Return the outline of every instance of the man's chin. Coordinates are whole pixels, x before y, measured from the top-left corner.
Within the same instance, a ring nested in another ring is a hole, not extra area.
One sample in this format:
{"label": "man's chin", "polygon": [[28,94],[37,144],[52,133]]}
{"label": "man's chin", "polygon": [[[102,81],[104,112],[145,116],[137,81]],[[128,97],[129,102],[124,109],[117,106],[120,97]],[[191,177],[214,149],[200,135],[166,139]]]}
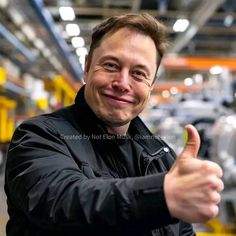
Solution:
{"label": "man's chin", "polygon": [[129,124],[130,122],[130,120],[120,120],[116,119],[118,120],[108,120],[104,121],[106,120],[103,121],[108,125],[112,126],[117,127]]}
{"label": "man's chin", "polygon": [[118,117],[114,118],[115,117],[109,118],[103,118],[105,117],[99,119],[103,120],[103,122],[107,125],[115,127],[118,127],[126,125],[130,123],[131,119],[117,118]]}

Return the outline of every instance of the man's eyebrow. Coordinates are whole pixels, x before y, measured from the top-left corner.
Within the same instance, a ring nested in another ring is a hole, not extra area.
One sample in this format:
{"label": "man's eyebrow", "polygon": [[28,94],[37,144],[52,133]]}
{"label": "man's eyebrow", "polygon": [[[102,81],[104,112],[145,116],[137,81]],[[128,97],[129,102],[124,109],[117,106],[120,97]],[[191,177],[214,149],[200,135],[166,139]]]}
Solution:
{"label": "man's eyebrow", "polygon": [[117,62],[119,62],[119,59],[114,56],[110,55],[106,55],[100,58],[100,60],[104,61],[105,60],[109,60],[107,59],[112,60],[113,60]]}

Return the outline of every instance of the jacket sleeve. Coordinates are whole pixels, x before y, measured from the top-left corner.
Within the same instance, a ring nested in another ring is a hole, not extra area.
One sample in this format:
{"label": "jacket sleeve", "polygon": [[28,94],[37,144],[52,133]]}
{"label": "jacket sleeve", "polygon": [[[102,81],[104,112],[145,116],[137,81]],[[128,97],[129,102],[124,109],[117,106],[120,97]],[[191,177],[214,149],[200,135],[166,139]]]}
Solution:
{"label": "jacket sleeve", "polygon": [[6,170],[6,183],[5,187],[9,203],[27,217],[30,222],[42,228],[49,229],[57,227],[57,229],[72,229],[84,231],[97,231],[106,228],[106,230],[112,229],[133,228],[144,231],[176,222],[170,215],[165,201],[163,189],[164,173],[142,177],[138,177],[122,179],[104,179],[100,178],[88,179],[83,173],[79,165],[75,162],[60,135],[43,121],[34,119],[26,122],[20,125],[15,132],[9,149]]}
{"label": "jacket sleeve", "polygon": [[196,234],[194,230],[192,225],[188,223],[181,221],[180,224],[180,235],[183,236],[195,236]]}

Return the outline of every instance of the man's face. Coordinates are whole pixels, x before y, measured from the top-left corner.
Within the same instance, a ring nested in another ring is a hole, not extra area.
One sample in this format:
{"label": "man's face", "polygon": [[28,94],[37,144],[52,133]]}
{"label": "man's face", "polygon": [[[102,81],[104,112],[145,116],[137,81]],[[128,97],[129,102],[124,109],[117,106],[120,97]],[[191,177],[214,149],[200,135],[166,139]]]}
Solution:
{"label": "man's face", "polygon": [[86,63],[84,78],[86,83],[85,90],[85,99],[95,114],[109,126],[121,126],[127,124],[143,110],[149,98],[152,87],[151,85],[154,78],[157,67],[156,61],[157,57],[155,44],[151,38],[142,34],[130,30],[126,28],[122,28],[113,34],[104,37],[99,47],[94,50],[91,61]]}

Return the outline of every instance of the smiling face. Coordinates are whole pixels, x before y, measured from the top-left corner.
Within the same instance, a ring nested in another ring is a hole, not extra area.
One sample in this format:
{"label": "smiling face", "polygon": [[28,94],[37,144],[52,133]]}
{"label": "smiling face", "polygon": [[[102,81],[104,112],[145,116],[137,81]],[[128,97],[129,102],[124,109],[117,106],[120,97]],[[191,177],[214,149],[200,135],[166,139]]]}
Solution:
{"label": "smiling face", "polygon": [[102,120],[104,121],[108,128],[121,129],[121,133],[126,133],[130,121],[140,113],[144,108],[149,98],[152,86],[152,82],[154,78],[157,67],[157,56],[155,44],[151,38],[147,36],[132,30],[125,28],[121,28],[113,34],[105,36],[102,41],[100,46],[95,49],[90,62],[86,61],[84,77],[86,83],[85,90],[85,98],[88,104],[96,115]]}

